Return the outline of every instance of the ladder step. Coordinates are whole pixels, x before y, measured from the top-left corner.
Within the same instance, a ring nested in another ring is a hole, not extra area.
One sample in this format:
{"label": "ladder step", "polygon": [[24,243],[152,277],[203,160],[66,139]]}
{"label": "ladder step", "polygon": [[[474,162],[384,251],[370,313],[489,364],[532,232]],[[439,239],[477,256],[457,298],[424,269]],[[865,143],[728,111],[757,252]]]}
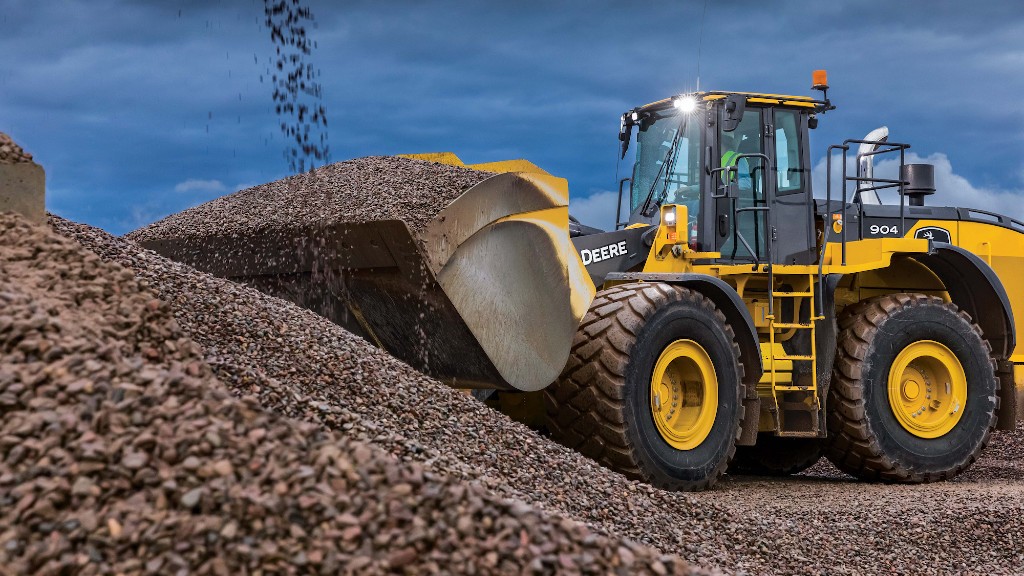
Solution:
{"label": "ladder step", "polygon": [[812,397],[808,399],[815,403],[815,405],[808,406],[805,402],[780,402],[779,405],[780,409],[789,412],[798,412],[802,411],[807,412],[815,412],[818,410],[816,398]]}
{"label": "ladder step", "polygon": [[776,297],[810,297],[814,296],[814,292],[800,292],[778,291],[773,291],[772,295]]}
{"label": "ladder step", "polygon": [[780,437],[805,438],[816,438],[820,437],[817,432],[809,431],[806,432],[802,431],[779,431],[776,435]]}
{"label": "ladder step", "polygon": [[775,391],[788,392],[815,392],[814,388],[810,386],[779,385],[775,385]]}
{"label": "ladder step", "polygon": [[776,356],[775,359],[778,360],[805,361],[812,361],[816,358],[812,355],[787,355],[783,356]]}
{"label": "ladder step", "polygon": [[783,328],[809,329],[815,327],[810,323],[789,323],[773,322],[772,327]]}

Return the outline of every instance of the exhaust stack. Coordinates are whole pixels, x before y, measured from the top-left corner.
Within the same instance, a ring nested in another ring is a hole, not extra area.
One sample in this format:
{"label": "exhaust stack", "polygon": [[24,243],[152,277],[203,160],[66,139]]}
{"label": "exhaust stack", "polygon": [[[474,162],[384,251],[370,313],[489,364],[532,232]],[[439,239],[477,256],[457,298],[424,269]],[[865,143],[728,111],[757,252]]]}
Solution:
{"label": "exhaust stack", "polygon": [[[887,126],[882,126],[869,133],[862,139],[873,143],[859,145],[857,157],[857,177],[862,178],[873,178],[873,157],[871,153],[877,150],[881,144],[887,141],[889,133]],[[867,188],[871,188],[871,184],[867,182],[858,182],[855,200],[863,204],[881,205],[881,201],[876,190],[863,190]]]}

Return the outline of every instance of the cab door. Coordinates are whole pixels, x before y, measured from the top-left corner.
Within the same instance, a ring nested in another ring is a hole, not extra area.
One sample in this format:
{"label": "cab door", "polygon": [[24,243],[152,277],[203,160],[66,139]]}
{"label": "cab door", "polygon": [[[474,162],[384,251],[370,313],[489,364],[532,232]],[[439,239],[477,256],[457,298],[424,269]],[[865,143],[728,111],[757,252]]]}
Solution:
{"label": "cab door", "polygon": [[[714,180],[716,185],[723,186],[728,179],[730,183],[728,195],[715,199],[716,224],[716,251],[720,252],[725,262],[767,262],[769,232],[766,208],[770,197],[770,179],[765,177],[766,164],[761,156],[766,152],[762,128],[765,122],[765,109],[748,104],[736,129],[730,133],[717,129],[717,143],[712,160],[718,168],[734,166],[735,172],[719,172]],[[722,113],[720,109],[718,127],[722,126]]]}
{"label": "cab door", "polygon": [[[715,167],[736,166],[736,171],[727,176],[733,180],[728,196],[714,199],[714,218],[715,246],[724,262],[767,262],[770,251],[772,264],[810,264],[816,261],[813,222],[813,206],[808,166],[809,156],[806,139],[807,131],[806,114],[799,110],[748,105],[735,131],[729,132],[717,131],[714,159]],[[724,183],[728,173],[722,172],[714,179],[718,185]],[[722,125],[722,113],[720,109],[718,127]]]}
{"label": "cab door", "polygon": [[769,109],[771,122],[765,126],[765,141],[772,164],[770,184],[773,200],[771,215],[777,238],[772,248],[774,264],[811,264],[817,262],[814,222],[813,200],[810,180],[807,112],[801,109],[781,108]]}

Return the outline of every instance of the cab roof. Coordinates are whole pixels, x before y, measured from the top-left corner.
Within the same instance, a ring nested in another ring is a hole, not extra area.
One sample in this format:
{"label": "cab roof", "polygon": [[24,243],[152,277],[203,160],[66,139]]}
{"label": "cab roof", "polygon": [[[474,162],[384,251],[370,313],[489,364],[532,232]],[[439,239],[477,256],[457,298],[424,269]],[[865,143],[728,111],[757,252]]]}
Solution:
{"label": "cab roof", "polygon": [[661,110],[672,106],[675,99],[686,97],[692,97],[699,100],[708,101],[723,99],[731,95],[742,95],[747,97],[748,103],[759,104],[768,104],[778,106],[812,109],[819,109],[829,104],[825,101],[817,100],[808,96],[785,95],[748,92],[724,91],[701,91],[699,92],[684,93],[640,106],[633,110],[640,112]]}

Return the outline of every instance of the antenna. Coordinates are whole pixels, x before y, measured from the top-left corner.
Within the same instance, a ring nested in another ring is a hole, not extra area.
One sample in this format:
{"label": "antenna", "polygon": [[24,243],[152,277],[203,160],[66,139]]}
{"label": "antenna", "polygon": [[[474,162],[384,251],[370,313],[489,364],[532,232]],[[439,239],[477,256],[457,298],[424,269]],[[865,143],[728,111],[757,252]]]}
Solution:
{"label": "antenna", "polygon": [[704,4],[699,33],[698,51],[697,60],[697,84],[696,91],[700,92],[700,72],[701,52],[705,17],[706,13],[708,0],[704,0]]}

